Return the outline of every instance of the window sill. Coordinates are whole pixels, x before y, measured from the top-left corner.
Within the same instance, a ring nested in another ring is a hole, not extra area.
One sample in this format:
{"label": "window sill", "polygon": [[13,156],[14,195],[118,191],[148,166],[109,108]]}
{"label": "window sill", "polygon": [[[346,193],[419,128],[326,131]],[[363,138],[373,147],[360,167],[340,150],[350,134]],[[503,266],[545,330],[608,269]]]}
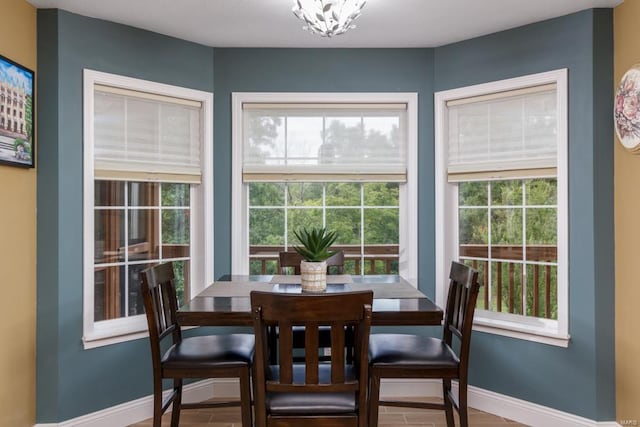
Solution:
{"label": "window sill", "polygon": [[100,336],[87,336],[83,337],[83,346],[85,350],[124,342],[131,341],[137,339],[148,337],[148,331],[144,330],[144,331],[133,332],[115,336],[112,335],[108,336],[98,337]]}
{"label": "window sill", "polygon": [[529,325],[512,322],[502,321],[493,319],[481,318],[476,317],[474,320],[473,330],[488,333],[545,344],[566,348],[569,346],[570,336],[567,334],[563,334],[548,330],[541,330],[537,328],[533,328]]}

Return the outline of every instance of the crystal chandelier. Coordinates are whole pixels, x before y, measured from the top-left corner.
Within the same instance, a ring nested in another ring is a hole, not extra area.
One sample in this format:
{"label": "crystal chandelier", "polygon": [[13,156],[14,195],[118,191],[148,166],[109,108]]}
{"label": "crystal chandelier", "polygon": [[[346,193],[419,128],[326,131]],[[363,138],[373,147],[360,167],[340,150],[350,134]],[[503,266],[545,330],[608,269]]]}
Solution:
{"label": "crystal chandelier", "polygon": [[356,27],[352,22],[359,17],[367,0],[295,0],[292,10],[295,15],[307,24],[302,28],[325,37],[330,37],[342,34],[348,30]]}

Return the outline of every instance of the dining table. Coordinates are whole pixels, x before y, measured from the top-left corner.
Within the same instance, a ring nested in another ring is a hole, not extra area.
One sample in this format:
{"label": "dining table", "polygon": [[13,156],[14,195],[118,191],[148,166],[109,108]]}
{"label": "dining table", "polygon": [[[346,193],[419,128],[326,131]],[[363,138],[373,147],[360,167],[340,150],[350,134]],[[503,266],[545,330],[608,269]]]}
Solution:
{"label": "dining table", "polygon": [[[290,293],[301,293],[300,276],[292,275],[226,275],[209,285],[189,301],[185,302],[177,311],[177,321],[182,326],[252,326],[250,291],[257,290]],[[329,275],[327,279],[327,293],[373,290],[372,325],[377,326],[441,325],[444,311],[409,281],[398,275]]]}

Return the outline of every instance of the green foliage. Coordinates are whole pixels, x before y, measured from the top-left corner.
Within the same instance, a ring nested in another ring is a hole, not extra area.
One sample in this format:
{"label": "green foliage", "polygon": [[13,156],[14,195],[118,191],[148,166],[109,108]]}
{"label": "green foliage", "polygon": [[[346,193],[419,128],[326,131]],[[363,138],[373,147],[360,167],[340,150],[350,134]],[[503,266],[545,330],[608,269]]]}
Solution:
{"label": "green foliage", "polygon": [[[33,126],[32,119],[33,99],[32,95],[27,95],[26,99],[25,110],[25,115],[26,127],[25,129],[29,140],[31,141],[33,140],[32,135]],[[29,145],[29,154],[31,154],[31,149]]]}
{"label": "green foliage", "polygon": [[[501,246],[557,246],[557,180],[551,178],[460,183],[458,188],[459,206],[459,244],[490,245],[494,250]],[[489,289],[482,288],[478,301],[478,307],[482,309],[520,314],[528,316],[546,317],[547,308],[551,319],[557,319],[557,272],[556,259],[532,259],[528,251],[525,258],[517,258],[515,254],[507,259],[490,262],[491,281],[488,285]],[[465,260],[466,263],[480,270],[480,281],[487,273],[484,261]],[[487,291],[492,295],[487,308],[484,303],[484,295]],[[546,293],[548,291],[550,304],[546,307]],[[541,261],[551,263],[547,265],[535,264]],[[516,259],[520,262],[509,263],[508,259]],[[538,307],[537,312],[533,308],[536,299]],[[523,292],[525,288],[526,292],[523,308]]]}
{"label": "green foliage", "polygon": [[334,243],[337,237],[337,233],[334,231],[327,232],[326,228],[314,228],[316,227],[310,229],[304,228],[294,231],[294,233],[302,246],[295,246],[294,248],[306,261],[313,262],[321,262],[334,255],[337,252],[328,250],[330,246]]}

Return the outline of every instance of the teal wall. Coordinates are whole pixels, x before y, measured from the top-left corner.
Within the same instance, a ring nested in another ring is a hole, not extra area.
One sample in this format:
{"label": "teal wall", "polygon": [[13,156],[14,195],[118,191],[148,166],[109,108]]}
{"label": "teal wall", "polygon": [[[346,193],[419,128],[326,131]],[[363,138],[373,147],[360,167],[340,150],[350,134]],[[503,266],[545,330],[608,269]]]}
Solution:
{"label": "teal wall", "polygon": [[613,185],[612,93],[613,83],[613,22],[611,9],[587,10],[587,11],[435,49],[435,87],[437,91],[568,67],[569,91],[569,329],[571,340],[567,349],[481,333],[473,336],[470,382],[480,387],[586,417],[593,420],[615,420],[614,324]]}
{"label": "teal wall", "polygon": [[[419,113],[418,123],[419,183],[419,208],[421,212],[433,212],[434,194],[433,183],[425,185],[429,181],[428,174],[433,173],[433,90],[432,86],[433,54],[432,49],[223,49],[215,48],[215,64],[214,178],[216,207],[215,216],[215,277],[229,272],[231,265],[230,251],[231,241],[231,92],[417,92]],[[425,261],[420,263],[420,273],[429,276],[434,267],[434,237],[434,221],[421,220],[419,227],[425,239],[419,239],[419,251]],[[433,280],[422,281],[428,294],[434,294]]]}
{"label": "teal wall", "polygon": [[36,415],[38,423],[62,421],[141,397],[152,393],[151,363],[148,341],[143,339],[84,351],[82,346],[83,262],[82,224],[83,220],[82,189],[83,172],[82,73],[85,68],[201,90],[213,93],[213,52],[211,48],[109,22],[87,18],[57,10],[38,10],[38,136],[38,238],[37,363]]}
{"label": "teal wall", "polygon": [[614,420],[613,289],[613,165],[611,144],[612,22],[611,11],[588,11],[435,49],[215,49],[116,24],[53,10],[40,10],[38,16],[39,79],[38,222],[38,258],[37,419],[39,423],[63,421],[152,393],[147,340],[140,340],[84,351],[82,345],[82,69],[87,68],[214,92],[214,176],[215,276],[228,273],[231,265],[231,93],[245,91],[334,91],[338,92],[383,91],[417,92],[419,96],[419,289],[434,296],[434,225],[433,91],[559,68],[569,68],[570,94],[570,289],[572,343],[566,349],[479,333],[473,339],[472,384],[596,420]]}

